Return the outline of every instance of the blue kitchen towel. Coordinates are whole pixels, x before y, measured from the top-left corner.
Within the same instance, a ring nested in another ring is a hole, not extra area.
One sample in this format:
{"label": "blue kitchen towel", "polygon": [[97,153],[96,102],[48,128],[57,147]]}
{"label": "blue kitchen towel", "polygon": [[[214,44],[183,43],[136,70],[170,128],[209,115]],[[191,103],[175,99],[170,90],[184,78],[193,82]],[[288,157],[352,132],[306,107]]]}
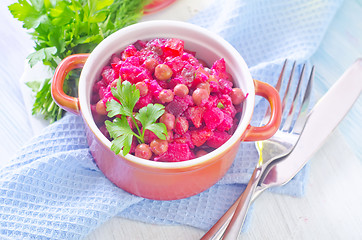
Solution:
{"label": "blue kitchen towel", "polygon": [[[258,158],[254,143],[242,143],[237,158],[225,177],[214,186],[202,193],[186,199],[171,201],[153,201],[134,196],[116,187],[104,177],[95,164],[88,148],[81,117],[67,114],[64,118],[48,127],[21,150],[11,162],[0,170],[0,239],[81,239],[110,218],[118,216],[150,223],[167,224],[184,224],[207,230],[215,223],[235,200],[248,181]],[[226,1],[216,0],[210,6],[190,21],[195,23],[219,34],[233,45],[244,57],[254,78],[273,84],[276,82],[283,62],[285,58],[296,60],[298,64],[308,60],[318,47],[331,20],[341,4],[341,0],[308,0],[290,1],[254,0]],[[308,174],[305,168],[287,185],[276,191],[295,196],[302,196],[305,180]],[[258,124],[266,108],[265,101],[260,100],[255,108],[253,123]]]}

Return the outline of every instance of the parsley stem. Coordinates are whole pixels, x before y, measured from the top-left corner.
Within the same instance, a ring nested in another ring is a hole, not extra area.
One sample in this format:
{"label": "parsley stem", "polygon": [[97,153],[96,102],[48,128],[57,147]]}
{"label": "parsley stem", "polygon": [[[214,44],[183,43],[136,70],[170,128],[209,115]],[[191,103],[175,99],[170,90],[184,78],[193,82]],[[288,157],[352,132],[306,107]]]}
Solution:
{"label": "parsley stem", "polygon": [[142,142],[140,143],[144,143],[144,134],[141,134],[141,132],[136,121],[136,120],[132,114],[131,118],[136,127],[137,131],[139,135],[135,134],[137,138]]}

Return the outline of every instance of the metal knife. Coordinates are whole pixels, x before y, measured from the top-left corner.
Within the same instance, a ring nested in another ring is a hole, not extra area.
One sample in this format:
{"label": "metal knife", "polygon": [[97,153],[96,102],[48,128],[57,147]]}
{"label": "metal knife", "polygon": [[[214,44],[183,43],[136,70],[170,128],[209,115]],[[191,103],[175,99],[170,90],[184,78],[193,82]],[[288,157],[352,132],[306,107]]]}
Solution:
{"label": "metal knife", "polygon": [[323,144],[329,135],[337,126],[348,112],[360,95],[362,90],[362,58],[358,58],[355,62],[328,91],[316,104],[310,113],[307,123],[298,143],[293,150],[287,157],[265,171],[264,177],[262,177],[253,197],[254,200],[261,192],[270,187],[283,185],[290,181],[304,166],[312,156]]}
{"label": "metal knife", "polygon": [[[282,160],[271,166],[265,172],[260,181],[252,198],[252,202],[265,190],[270,187],[283,185],[290,181],[304,166],[315,152],[320,148],[329,135],[337,126],[348,112],[360,95],[362,90],[362,58],[358,58],[328,91],[316,104],[311,111],[304,130],[297,144],[292,152]],[[201,238],[202,240],[211,239],[221,239],[224,232],[233,215],[239,199],[238,199],[211,229]],[[335,109],[335,111],[330,110]]]}

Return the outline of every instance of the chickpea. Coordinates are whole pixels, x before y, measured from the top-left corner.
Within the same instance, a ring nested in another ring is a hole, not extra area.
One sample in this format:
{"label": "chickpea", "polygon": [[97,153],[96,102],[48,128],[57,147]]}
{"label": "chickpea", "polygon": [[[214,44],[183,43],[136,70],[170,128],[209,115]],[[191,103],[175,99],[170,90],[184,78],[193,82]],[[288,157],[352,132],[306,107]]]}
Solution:
{"label": "chickpea", "polygon": [[203,82],[205,83],[201,83],[197,85],[197,88],[204,89],[205,89],[209,92],[207,93],[210,94],[210,84],[207,82]]}
{"label": "chickpea", "polygon": [[155,76],[158,80],[165,81],[171,78],[171,77],[173,73],[172,69],[167,65],[165,64],[158,64],[155,68]]}
{"label": "chickpea", "polygon": [[241,104],[245,97],[241,89],[239,88],[233,88],[230,94],[231,99],[233,104],[236,105],[237,105]]}
{"label": "chickpea", "polygon": [[155,69],[155,68],[158,64],[158,61],[154,58],[150,58],[144,61],[144,66],[149,72],[153,73]]}
{"label": "chickpea", "polygon": [[199,106],[202,102],[202,100],[207,99],[209,96],[209,94],[207,90],[202,88],[198,88],[193,92],[192,97],[192,98],[195,104]]}
{"label": "chickpea", "polygon": [[173,131],[172,130],[168,130],[167,133],[167,137],[166,138],[167,142],[172,142],[173,140]]}
{"label": "chickpea", "polygon": [[167,129],[167,130],[171,130],[174,129],[175,125],[175,116],[173,114],[165,112],[160,118],[159,122],[162,123],[164,123]]}
{"label": "chickpea", "polygon": [[202,150],[197,151],[196,154],[196,158],[203,156],[207,154],[208,154],[208,152],[204,150],[200,149]]}
{"label": "chickpea", "polygon": [[168,150],[168,144],[167,140],[155,139],[150,143],[150,146],[151,150],[154,154],[159,155],[160,155],[164,153]]}
{"label": "chickpea", "polygon": [[217,78],[213,75],[210,75],[208,79],[209,82],[218,82]]}
{"label": "chickpea", "polygon": [[149,146],[149,145],[143,143],[138,145],[137,146],[135,150],[135,156],[141,158],[149,160],[152,156],[152,152]]}
{"label": "chickpea", "polygon": [[168,89],[164,89],[160,92],[159,96],[159,100],[162,102],[165,103],[171,102],[174,98],[174,92],[173,94],[172,90]]}
{"label": "chickpea", "polygon": [[116,79],[112,81],[111,86],[111,87],[116,88],[117,84],[119,80],[120,79]]}
{"label": "chickpea", "polygon": [[210,68],[204,65],[203,64],[204,68],[204,69],[207,73],[212,74],[212,72]]}
{"label": "chickpea", "polygon": [[107,113],[106,108],[105,104],[104,104],[102,99],[100,99],[96,104],[96,112],[101,115],[107,115],[108,111]]}
{"label": "chickpea", "polygon": [[136,87],[140,92],[140,96],[142,97],[147,95],[148,91],[148,87],[146,83],[142,81],[143,82],[137,82],[135,86],[136,86]]}
{"label": "chickpea", "polygon": [[177,84],[174,88],[174,93],[176,96],[183,97],[187,95],[188,95],[189,91],[188,87],[184,84]]}

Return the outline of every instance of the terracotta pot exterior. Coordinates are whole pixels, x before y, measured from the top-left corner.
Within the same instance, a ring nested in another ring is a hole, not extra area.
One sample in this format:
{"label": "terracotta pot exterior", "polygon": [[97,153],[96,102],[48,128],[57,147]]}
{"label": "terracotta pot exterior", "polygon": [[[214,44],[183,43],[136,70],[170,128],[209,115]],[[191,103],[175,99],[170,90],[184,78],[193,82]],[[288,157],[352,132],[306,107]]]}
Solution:
{"label": "terracotta pot exterior", "polygon": [[[136,24],[120,30],[100,43],[91,54],[82,54],[72,55],[64,59],[59,65],[54,75],[52,83],[52,96],[58,105],[70,112],[82,115],[86,128],[86,133],[91,153],[97,165],[109,180],[122,189],[130,193],[146,198],[160,200],[169,200],[186,198],[206,190],[222,178],[230,167],[236,155],[241,141],[253,141],[266,139],[272,136],[279,126],[281,117],[281,105],[279,95],[274,88],[264,83],[252,79],[245,61],[233,47],[219,36],[199,27],[186,23],[171,21],[153,21]],[[93,119],[90,108],[90,98],[94,82],[99,78],[101,70],[107,63],[113,53],[119,52],[127,46],[140,39],[151,39],[157,37],[172,37],[179,38],[185,41],[185,48],[197,52],[197,56],[211,63],[223,57],[226,62],[228,70],[233,77],[235,85],[241,88],[248,96],[244,102],[242,116],[235,133],[225,144],[208,154],[199,158],[181,162],[156,162],[138,158],[129,154],[127,156],[117,155],[110,150],[111,143],[98,129]],[[262,96],[270,102],[272,115],[268,125],[261,127],[254,127],[249,124],[253,113],[255,94]],[[80,78],[78,98],[67,96],[62,89],[65,76],[71,69],[83,67]]]}

